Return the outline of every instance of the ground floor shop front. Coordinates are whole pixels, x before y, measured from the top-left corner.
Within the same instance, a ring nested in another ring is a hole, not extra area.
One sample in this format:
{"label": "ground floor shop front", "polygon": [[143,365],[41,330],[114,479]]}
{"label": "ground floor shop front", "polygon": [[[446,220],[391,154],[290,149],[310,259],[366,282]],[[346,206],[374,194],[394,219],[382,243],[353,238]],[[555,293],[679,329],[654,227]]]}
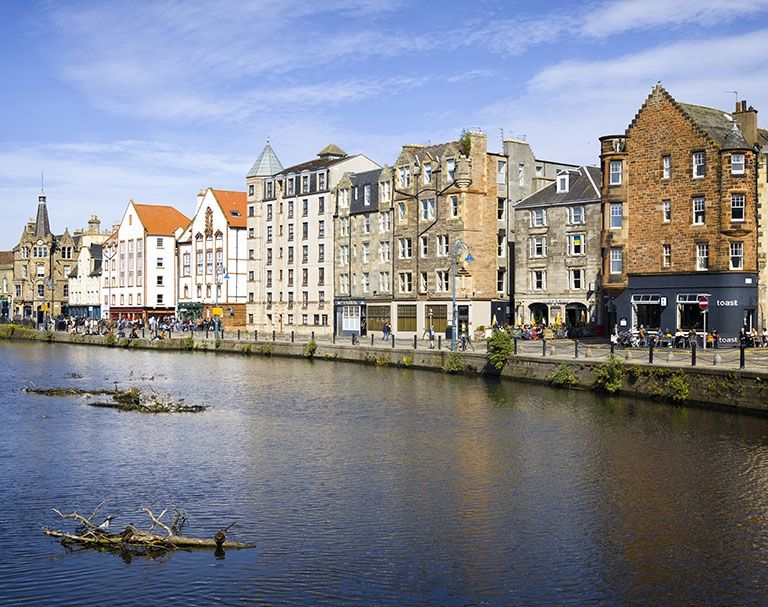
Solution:
{"label": "ground floor shop front", "polygon": [[736,344],[738,335],[743,326],[746,330],[760,329],[758,315],[758,294],[757,275],[741,273],[701,273],[697,274],[629,276],[627,289],[607,302],[613,329],[619,332],[637,329],[642,326],[649,331],[677,332],[694,330],[698,333],[718,332],[721,343]]}

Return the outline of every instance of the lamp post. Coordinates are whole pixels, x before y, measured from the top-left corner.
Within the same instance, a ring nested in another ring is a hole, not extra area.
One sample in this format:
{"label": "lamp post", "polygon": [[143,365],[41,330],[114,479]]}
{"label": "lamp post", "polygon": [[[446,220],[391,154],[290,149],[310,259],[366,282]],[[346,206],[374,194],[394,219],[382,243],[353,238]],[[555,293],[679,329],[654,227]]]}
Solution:
{"label": "lamp post", "polygon": [[[220,261],[217,266],[215,281],[215,300],[214,309],[218,311],[219,305],[219,293],[223,280],[230,279],[225,266]],[[218,340],[221,320],[221,314],[214,314],[214,328],[215,336]]]}
{"label": "lamp post", "polygon": [[457,257],[466,250],[467,254],[466,261],[470,262],[474,260],[469,250],[469,246],[462,240],[455,240],[452,251],[452,320],[451,343],[451,351],[456,351],[457,335],[457,314],[456,291],[457,267]]}

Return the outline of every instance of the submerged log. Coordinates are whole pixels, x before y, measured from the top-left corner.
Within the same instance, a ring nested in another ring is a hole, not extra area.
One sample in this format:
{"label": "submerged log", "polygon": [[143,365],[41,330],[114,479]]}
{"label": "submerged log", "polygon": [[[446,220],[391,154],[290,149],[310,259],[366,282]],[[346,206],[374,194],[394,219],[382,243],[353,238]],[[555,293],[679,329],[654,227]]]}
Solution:
{"label": "submerged log", "polygon": [[[168,395],[161,396],[154,392],[145,393],[134,387],[123,390],[113,389],[102,389],[86,390],[74,387],[48,388],[33,387],[24,387],[24,391],[47,396],[79,396],[87,399],[85,404],[96,407],[112,408],[124,411],[135,411],[147,413],[193,413],[205,411],[208,407],[204,405],[189,405],[184,403],[183,399],[174,399]],[[92,401],[88,399],[101,395],[109,395],[113,398],[111,402]]]}
{"label": "submerged log", "polygon": [[[133,529],[128,525],[121,533],[109,534],[77,535],[43,527],[42,530],[44,534],[68,542],[92,546],[106,545],[119,546],[123,544],[142,547],[151,546],[157,548],[216,548],[220,543],[216,541],[224,535],[219,536],[220,531],[211,539],[174,535],[166,536],[151,534]],[[254,544],[224,540],[220,546],[225,549],[241,549],[254,548]]]}

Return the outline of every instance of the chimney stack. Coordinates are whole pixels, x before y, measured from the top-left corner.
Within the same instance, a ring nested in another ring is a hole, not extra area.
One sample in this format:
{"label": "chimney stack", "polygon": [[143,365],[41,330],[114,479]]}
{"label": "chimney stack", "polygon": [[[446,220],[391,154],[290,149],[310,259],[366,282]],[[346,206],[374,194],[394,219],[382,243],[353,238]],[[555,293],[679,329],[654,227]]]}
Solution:
{"label": "chimney stack", "polygon": [[747,106],[746,100],[736,101],[736,110],[733,114],[733,119],[737,122],[746,141],[753,147],[758,141],[757,118],[757,111],[751,106]]}

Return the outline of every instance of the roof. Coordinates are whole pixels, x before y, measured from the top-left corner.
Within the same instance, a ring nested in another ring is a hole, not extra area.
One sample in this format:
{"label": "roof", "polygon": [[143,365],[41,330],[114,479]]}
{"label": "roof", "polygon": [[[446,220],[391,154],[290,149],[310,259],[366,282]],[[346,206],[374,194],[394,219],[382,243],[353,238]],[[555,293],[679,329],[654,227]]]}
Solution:
{"label": "roof", "polygon": [[557,192],[557,182],[552,183],[535,193],[525,198],[515,205],[515,210],[547,206],[552,206],[591,202],[599,202],[601,198],[599,187],[602,182],[602,175],[599,168],[590,166],[582,166],[575,170],[566,171],[571,177],[568,192]]}
{"label": "roof", "polygon": [[329,156],[343,157],[347,156],[346,152],[334,143],[330,143],[319,152],[318,155],[321,158]]}
{"label": "roof", "polygon": [[734,129],[734,122],[730,114],[718,109],[678,102],[676,103],[686,115],[721,147],[726,147],[732,149],[747,149],[751,147],[743,137],[738,127]]}
{"label": "roof", "polygon": [[14,253],[11,249],[11,251],[0,251],[0,265],[9,265],[14,263]]}
{"label": "roof", "polygon": [[283,170],[280,174],[284,175],[318,170],[323,168],[327,168],[335,164],[351,158],[350,156],[338,157],[330,156],[326,156],[289,167]]}
{"label": "roof", "polygon": [[218,202],[230,226],[236,228],[246,228],[246,192],[211,189],[214,196]]}
{"label": "roof", "polygon": [[185,228],[189,225],[190,219],[173,207],[165,205],[150,205],[133,203],[140,220],[148,234],[167,235],[173,235],[176,229],[180,227]]}
{"label": "roof", "polygon": [[[351,182],[353,189],[357,188],[358,199],[355,199],[353,194],[350,201],[350,215],[378,211],[378,182],[382,169],[377,169],[358,173],[349,173],[348,176]],[[370,185],[370,197],[368,206],[364,204],[364,185]]]}
{"label": "roof", "polygon": [[251,168],[246,177],[248,178],[270,176],[278,173],[282,171],[283,167],[277,156],[269,143],[267,143],[254,164]]}

